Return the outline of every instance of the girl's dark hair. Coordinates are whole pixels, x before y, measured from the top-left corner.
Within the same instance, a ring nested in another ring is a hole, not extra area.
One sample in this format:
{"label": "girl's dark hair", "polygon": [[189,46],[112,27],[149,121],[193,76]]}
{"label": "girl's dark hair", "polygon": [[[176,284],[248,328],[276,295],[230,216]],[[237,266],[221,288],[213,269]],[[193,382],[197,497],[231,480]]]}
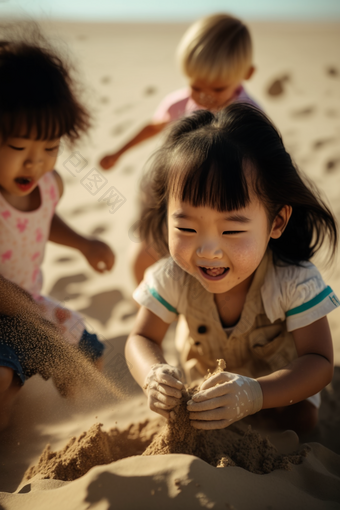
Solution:
{"label": "girl's dark hair", "polygon": [[[173,126],[163,147],[154,155],[151,167],[142,184],[142,191],[144,196],[140,227],[141,238],[154,246],[161,255],[168,253],[167,234],[167,204],[170,194],[194,206],[208,206],[219,211],[232,211],[246,206],[250,200],[250,185],[265,207],[270,225],[284,204],[292,206],[292,215],[285,230],[279,239],[270,239],[269,245],[273,252],[275,260],[296,264],[309,260],[320,247],[327,236],[330,241],[331,258],[334,256],[338,236],[335,218],[314,185],[301,175],[284,146],[280,135],[272,123],[261,111],[247,104],[234,103],[215,115],[208,111],[199,111],[179,121]],[[245,174],[248,170],[252,179],[247,179]]]}
{"label": "girl's dark hair", "polygon": [[30,136],[32,129],[36,129],[36,138],[42,140],[57,138],[65,135],[71,143],[78,139],[82,133],[86,132],[90,126],[90,116],[86,108],[78,101],[74,83],[70,75],[70,68],[48,44],[38,29],[34,26],[32,35],[28,38],[15,40],[0,40],[0,140],[5,140],[10,136],[17,136],[25,126],[26,130],[25,136]]}

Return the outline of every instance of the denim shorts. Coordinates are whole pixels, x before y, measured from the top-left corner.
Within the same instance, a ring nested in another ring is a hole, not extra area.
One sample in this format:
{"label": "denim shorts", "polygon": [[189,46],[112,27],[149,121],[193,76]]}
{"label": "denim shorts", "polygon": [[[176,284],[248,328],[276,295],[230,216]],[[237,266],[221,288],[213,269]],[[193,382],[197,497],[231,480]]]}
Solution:
{"label": "denim shorts", "polygon": [[[27,367],[32,367],[31,359],[35,356],[34,350],[27,345],[27,349],[19,349],[16,343],[11,337],[15,338],[17,330],[19,335],[23,335],[20,321],[16,318],[3,315],[0,314],[0,366],[5,366],[11,368],[18,376],[23,385],[25,380],[39,372]],[[97,335],[89,333],[88,331],[84,330],[81,338],[77,347],[88,359],[94,361],[102,356],[105,347],[103,343],[98,340]]]}

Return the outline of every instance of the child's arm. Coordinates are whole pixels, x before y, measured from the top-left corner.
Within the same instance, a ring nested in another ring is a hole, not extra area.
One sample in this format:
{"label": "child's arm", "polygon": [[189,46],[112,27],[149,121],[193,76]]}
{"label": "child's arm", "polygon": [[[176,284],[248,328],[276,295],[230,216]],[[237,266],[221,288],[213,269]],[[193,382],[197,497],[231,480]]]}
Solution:
{"label": "child's arm", "polygon": [[[110,247],[105,243],[96,239],[83,236],[76,232],[69,226],[55,213],[52,220],[51,225],[49,239],[50,241],[77,249],[81,252],[95,270],[99,272],[103,272],[107,270],[111,270],[114,264],[115,257]],[[63,186],[61,178],[58,173],[53,171],[57,181],[60,195],[61,196],[63,192]]]}
{"label": "child's arm", "polygon": [[118,151],[114,153],[108,155],[104,157],[100,160],[100,164],[103,169],[107,170],[114,166],[120,157],[128,150],[134,146],[148,139],[153,137],[159,133],[167,126],[168,122],[164,122],[160,123],[152,123],[148,124],[144,127],[128,142]]}
{"label": "child's arm", "polygon": [[320,391],[331,382],[333,374],[333,350],[331,334],[328,322],[327,317],[323,317],[310,325],[296,330],[292,332],[298,354],[298,358],[282,369],[272,374],[258,379],[263,392],[263,408],[270,408],[284,406],[299,402]]}
{"label": "child's arm", "polygon": [[[261,409],[287,406],[301,401],[320,391],[331,381],[333,373],[333,352],[331,335],[327,319],[323,317],[310,325],[299,329],[292,332],[299,357],[282,369],[256,380],[227,372],[220,373],[212,377],[203,383],[200,392],[193,396],[188,406],[192,423],[195,428],[208,429],[223,428],[240,419]],[[259,394],[259,387],[263,390]]]}
{"label": "child's arm", "polygon": [[181,391],[183,387],[180,370],[167,364],[161,348],[161,344],[169,325],[142,305],[137,316],[136,323],[126,343],[125,352],[126,359],[131,372],[134,378],[143,389],[148,396],[149,406],[152,410],[168,418],[170,412],[179,402],[182,395]]}

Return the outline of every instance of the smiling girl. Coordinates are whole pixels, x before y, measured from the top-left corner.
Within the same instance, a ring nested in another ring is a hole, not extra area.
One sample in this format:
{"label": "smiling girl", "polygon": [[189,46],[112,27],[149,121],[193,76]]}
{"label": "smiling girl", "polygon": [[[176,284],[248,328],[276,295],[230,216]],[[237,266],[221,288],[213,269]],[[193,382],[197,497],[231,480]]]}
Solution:
{"label": "smiling girl", "polygon": [[177,343],[188,382],[201,378],[216,368],[217,360],[224,358],[227,370],[208,379],[187,405],[193,427],[204,429],[222,428],[262,409],[269,409],[280,426],[302,432],[316,425],[321,390],[331,381],[333,370],[332,341],[326,315],[339,305],[339,301],[310,260],[328,237],[333,254],[337,243],[337,228],[332,214],[313,186],[304,182],[285,149],[276,129],[262,112],[249,105],[233,104],[215,115],[206,111],[198,112],[176,124],[155,159],[148,179],[154,196],[142,219],[141,232],[144,239],[157,239],[157,250],[166,256],[148,269],[144,279],[133,295],[141,306],[135,326],[126,344],[126,355],[132,374],[148,396],[150,408],[166,417],[179,401],[184,380],[179,369],[167,365],[160,345],[169,326],[180,315],[185,318],[186,334],[180,326]]}
{"label": "smiling girl", "polygon": [[[42,316],[56,325],[68,342],[79,348],[94,361],[101,358],[104,347],[95,334],[88,333],[85,329],[83,320],[80,315],[41,295],[42,281],[41,265],[44,257],[45,246],[48,240],[78,249],[94,269],[100,272],[112,269],[114,262],[114,254],[108,245],[96,239],[85,237],[77,233],[62,220],[54,210],[63,192],[63,184],[60,175],[54,170],[61,138],[73,142],[89,129],[89,114],[77,99],[68,69],[39,33],[35,33],[31,41],[0,42],[0,274],[29,293],[39,306]],[[8,402],[8,395],[12,393],[13,385],[17,387],[33,374],[27,368],[35,354],[28,344],[20,353],[8,333],[9,318],[0,314],[0,411],[4,413],[3,402]]]}

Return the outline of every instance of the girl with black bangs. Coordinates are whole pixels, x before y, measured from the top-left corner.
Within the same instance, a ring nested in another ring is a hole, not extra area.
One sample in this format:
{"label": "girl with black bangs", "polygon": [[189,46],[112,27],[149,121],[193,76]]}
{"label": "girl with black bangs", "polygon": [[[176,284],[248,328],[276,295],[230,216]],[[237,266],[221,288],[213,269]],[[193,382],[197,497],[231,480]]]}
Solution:
{"label": "girl with black bangs", "polygon": [[168,418],[181,397],[184,379],[179,368],[167,365],[160,346],[170,323],[181,317],[176,340],[187,382],[197,381],[216,368],[218,359],[225,359],[226,370],[204,381],[198,393],[187,403],[192,426],[201,429],[219,429],[263,409],[282,427],[301,432],[312,429],[317,422],[320,392],[332,379],[333,369],[332,341],[326,315],[339,305],[339,300],[310,260],[328,238],[332,257],[337,245],[337,227],[333,215],[312,184],[304,182],[285,149],[280,135],[265,115],[249,105],[233,103],[217,115],[202,110],[176,124],[164,145],[156,155],[145,185],[151,197],[142,217],[140,229],[143,240],[149,240],[164,257],[150,268],[133,296],[141,306],[135,326],[126,344],[126,356],[136,381],[145,389],[151,409]]}
{"label": "girl with black bangs", "polygon": [[[114,255],[110,247],[104,242],[78,234],[63,221],[54,210],[63,192],[63,184],[60,175],[54,170],[61,138],[68,140],[72,145],[90,126],[89,115],[85,107],[78,101],[68,69],[39,33],[35,32],[31,40],[8,41],[0,43],[0,275],[29,293],[38,305],[42,316],[58,326],[66,341],[78,347],[90,358],[98,364],[105,347],[95,335],[86,332],[83,320],[79,314],[66,309],[41,294],[42,282],[41,266],[44,256],[45,246],[48,240],[78,249],[96,271],[110,270],[114,263]],[[27,340],[27,348],[20,350],[10,340],[8,332],[12,318],[0,315],[0,427],[9,408],[18,387],[33,373],[31,366],[35,355]],[[5,314],[4,307],[0,305],[0,313]]]}

